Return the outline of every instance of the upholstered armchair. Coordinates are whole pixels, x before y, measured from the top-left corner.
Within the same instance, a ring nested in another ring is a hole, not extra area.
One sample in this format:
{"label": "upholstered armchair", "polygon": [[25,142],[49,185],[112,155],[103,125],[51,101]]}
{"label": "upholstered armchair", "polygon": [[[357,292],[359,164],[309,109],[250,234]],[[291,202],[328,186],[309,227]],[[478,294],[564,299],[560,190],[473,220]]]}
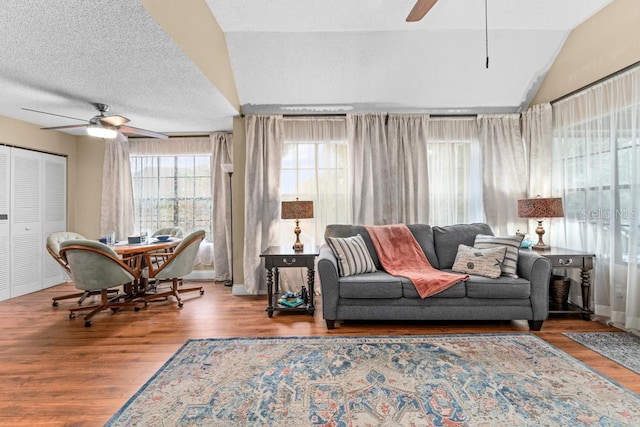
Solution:
{"label": "upholstered armchair", "polygon": [[76,311],[85,310],[91,310],[84,318],[86,327],[91,326],[91,318],[103,310],[110,309],[114,312],[123,307],[134,306],[136,311],[140,310],[136,301],[120,301],[121,298],[109,299],[108,293],[110,289],[135,282],[139,277],[139,263],[128,264],[123,262],[115,252],[108,246],[96,241],[81,239],[63,241],[60,245],[60,256],[69,266],[72,279],[76,287],[84,291],[100,292],[101,298],[100,303],[95,305],[70,309],[69,318],[74,319]]}
{"label": "upholstered armchair", "polygon": [[193,269],[194,264],[200,244],[205,236],[205,230],[198,230],[187,235],[173,251],[168,253],[150,253],[144,255],[146,268],[148,268],[149,279],[159,281],[170,280],[172,283],[171,289],[164,292],[159,292],[144,297],[145,303],[160,298],[165,298],[172,295],[176,298],[179,307],[184,306],[180,297],[181,293],[197,291],[202,295],[204,291],[203,287],[179,288],[179,283],[181,278],[189,274]]}
{"label": "upholstered armchair", "polygon": [[[67,273],[71,278],[71,272],[69,267],[65,260],[60,257],[60,244],[66,240],[79,239],[85,239],[85,237],[75,232],[62,231],[51,233],[47,238],[46,248],[48,252],[54,259]],[[52,304],[54,307],[58,306],[60,300],[79,298],[78,305],[81,305],[87,297],[100,294],[100,291],[84,291],[53,297],[52,300]],[[117,293],[119,290],[109,290],[110,294],[112,292]]]}
{"label": "upholstered armchair", "polygon": [[152,237],[154,237],[162,235],[168,235],[172,237],[178,238],[182,238],[184,234],[184,232],[182,228],[177,226],[172,226],[174,227],[169,227],[161,228],[153,232]]}

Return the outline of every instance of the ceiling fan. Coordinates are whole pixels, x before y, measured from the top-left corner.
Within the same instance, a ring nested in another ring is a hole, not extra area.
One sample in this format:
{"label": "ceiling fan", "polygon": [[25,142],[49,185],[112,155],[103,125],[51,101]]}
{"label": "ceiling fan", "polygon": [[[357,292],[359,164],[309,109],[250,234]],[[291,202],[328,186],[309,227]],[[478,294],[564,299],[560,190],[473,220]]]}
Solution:
{"label": "ceiling fan", "polygon": [[25,108],[21,108],[24,110],[87,122],[87,124],[71,125],[50,127],[40,128],[43,130],[56,130],[76,128],[86,128],[88,135],[102,138],[111,139],[116,137],[118,131],[124,134],[128,134],[163,139],[168,139],[167,135],[160,133],[134,127],[126,125],[130,121],[128,118],[118,115],[105,115],[110,109],[109,105],[98,103],[91,104],[100,112],[88,121],[86,120],[53,113]]}
{"label": "ceiling fan", "polygon": [[414,6],[407,17],[405,22],[415,22],[421,20],[437,2],[437,0],[417,0]]}

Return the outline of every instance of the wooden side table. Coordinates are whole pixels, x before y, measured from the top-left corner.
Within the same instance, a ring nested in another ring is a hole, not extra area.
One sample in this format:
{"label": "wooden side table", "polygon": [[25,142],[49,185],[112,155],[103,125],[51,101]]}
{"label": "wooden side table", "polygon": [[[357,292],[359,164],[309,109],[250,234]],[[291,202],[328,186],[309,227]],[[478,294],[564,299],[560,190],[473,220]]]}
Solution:
{"label": "wooden side table", "polygon": [[569,303],[561,304],[550,302],[549,313],[580,313],[584,320],[590,320],[590,316],[594,312],[589,308],[590,300],[590,286],[591,288],[590,274],[594,264],[595,254],[564,248],[553,247],[542,251],[535,250],[541,255],[550,260],[552,264],[552,268],[579,268],[581,277],[581,293],[583,302],[582,307]]}
{"label": "wooden side table", "polygon": [[[266,310],[269,318],[273,316],[274,311],[282,311],[305,312],[313,316],[315,311],[314,300],[315,260],[319,253],[319,248],[315,246],[305,246],[304,251],[300,252],[294,252],[291,246],[271,246],[261,253],[260,257],[264,259],[264,265],[267,272],[267,282],[268,304]],[[292,268],[295,267],[307,267],[307,275],[308,299],[303,305],[295,307],[289,307],[278,304],[277,302],[281,295],[279,271],[280,268]]]}

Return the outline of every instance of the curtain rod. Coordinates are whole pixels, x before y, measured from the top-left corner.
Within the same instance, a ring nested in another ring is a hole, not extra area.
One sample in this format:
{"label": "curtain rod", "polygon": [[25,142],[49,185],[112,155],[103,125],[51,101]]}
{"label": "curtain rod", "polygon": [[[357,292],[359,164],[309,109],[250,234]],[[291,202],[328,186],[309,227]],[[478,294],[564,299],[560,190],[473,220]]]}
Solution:
{"label": "curtain rod", "polygon": [[621,69],[607,75],[597,80],[570,92],[551,101],[550,100],[550,104],[556,103],[572,96],[578,93],[588,89],[625,72],[640,65],[640,60]]}

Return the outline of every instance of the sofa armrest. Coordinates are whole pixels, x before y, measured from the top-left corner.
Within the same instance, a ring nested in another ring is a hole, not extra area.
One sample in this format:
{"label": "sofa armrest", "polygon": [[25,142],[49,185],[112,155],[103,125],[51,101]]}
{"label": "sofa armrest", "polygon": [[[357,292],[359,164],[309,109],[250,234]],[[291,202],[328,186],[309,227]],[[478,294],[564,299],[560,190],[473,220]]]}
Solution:
{"label": "sofa armrest", "polygon": [[322,304],[323,316],[325,320],[336,320],[337,316],[337,310],[339,295],[339,277],[337,260],[329,246],[325,243],[320,248],[318,260],[318,272],[322,294]]}
{"label": "sofa armrest", "polygon": [[519,253],[518,260],[517,275],[523,278],[529,280],[531,288],[531,300],[533,312],[533,320],[545,320],[548,318],[549,306],[549,282],[551,274],[551,262],[546,258],[533,251],[521,250]]}

